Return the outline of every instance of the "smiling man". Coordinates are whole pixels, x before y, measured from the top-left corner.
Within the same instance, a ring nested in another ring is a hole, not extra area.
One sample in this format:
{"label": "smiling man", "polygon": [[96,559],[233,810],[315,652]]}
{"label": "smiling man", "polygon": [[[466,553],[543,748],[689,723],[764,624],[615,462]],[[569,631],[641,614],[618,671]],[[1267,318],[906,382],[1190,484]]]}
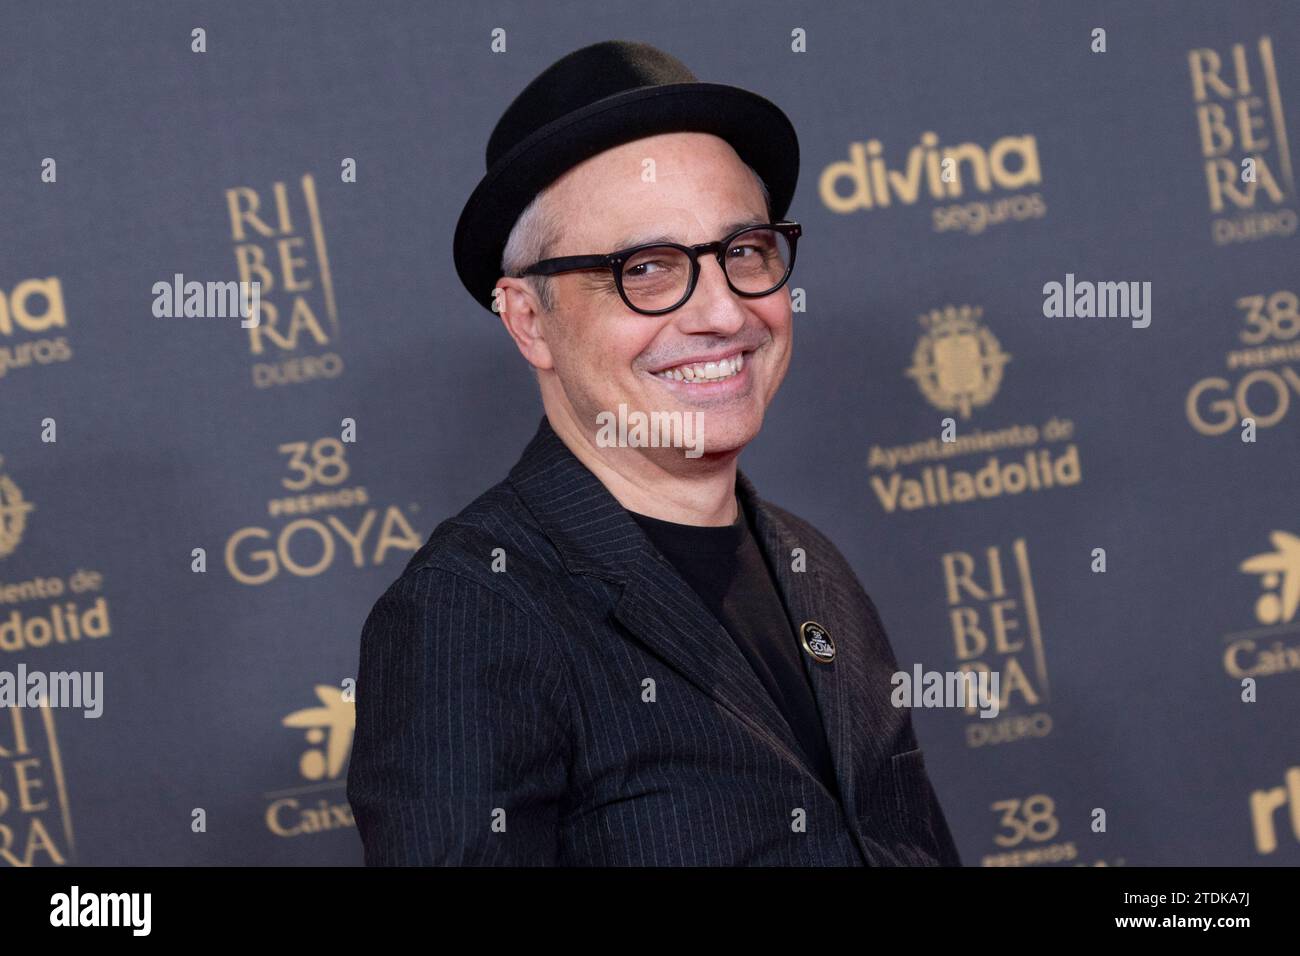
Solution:
{"label": "smiling man", "polygon": [[[527,278],[501,278],[496,285],[503,321],[526,360],[536,369],[549,425],[581,462],[631,511],[691,525],[726,525],[736,520],[735,458],[761,427],[764,412],[783,379],[790,360],[791,304],[787,286],[759,297],[733,294],[727,276],[744,291],[767,291],[785,282],[800,229],[794,224],[741,231],[770,221],[763,184],[726,141],[706,132],[678,132],[649,136],[602,152],[567,171],[541,196],[539,219],[572,220],[554,259],[589,250],[620,251],[664,241],[691,245],[731,238],[721,260],[712,250],[698,256],[698,276],[687,303],[666,315],[641,315],[633,309],[657,311],[671,307],[688,292],[696,268],[685,251],[660,245],[628,253],[619,276],[609,267],[559,273],[551,280],[550,309],[543,310]],[[599,419],[622,406],[647,415],[656,413],[702,424],[704,462],[678,448],[601,448],[596,440]]]}
{"label": "smiling man", "polygon": [[[755,435],[792,359],[790,279],[802,228],[784,217],[798,178],[798,142],[788,118],[768,100],[740,88],[699,82],[677,59],[644,44],[606,41],[571,53],[543,72],[512,102],[488,141],[487,172],[461,214],[453,247],[458,273],[475,300],[499,318],[538,379],[545,417],[510,476],[439,527],[371,610],[362,634],[356,729],[347,790],[369,864],[632,865],[960,865],[907,711],[890,705],[891,675],[899,669],[875,607],[834,545],[809,524],[760,499],[736,462]],[[609,429],[611,417],[674,427]]]}

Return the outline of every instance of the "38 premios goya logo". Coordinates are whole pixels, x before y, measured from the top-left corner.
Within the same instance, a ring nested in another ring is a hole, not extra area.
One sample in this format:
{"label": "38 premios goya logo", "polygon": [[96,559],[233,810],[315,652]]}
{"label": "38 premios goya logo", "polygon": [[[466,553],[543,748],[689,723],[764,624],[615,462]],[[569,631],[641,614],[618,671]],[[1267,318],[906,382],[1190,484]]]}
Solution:
{"label": "38 premios goya logo", "polygon": [[[1224,352],[1224,372],[1203,377],[1191,386],[1185,398],[1185,411],[1190,427],[1203,436],[1219,436],[1231,433],[1235,439],[1241,429],[1254,434],[1254,441],[1281,441],[1294,447],[1296,439],[1280,433],[1293,432],[1297,416],[1289,406],[1300,401],[1300,295],[1286,289],[1241,296],[1234,301],[1241,323],[1236,337],[1241,346]],[[1282,424],[1278,432],[1266,432]],[[1283,425],[1289,417],[1292,425]]]}
{"label": "38 premios goya logo", "polygon": [[[278,446],[286,473],[279,481],[284,492],[266,500],[266,516],[258,523],[241,527],[230,535],[224,549],[224,565],[231,576],[243,585],[257,586],[276,581],[284,574],[299,578],[314,577],[341,565],[356,568],[381,565],[392,550],[412,554],[422,544],[402,508],[394,504],[377,505],[364,485],[349,483],[351,469],[345,453],[346,445],[339,438],[323,437],[311,442],[289,442]],[[407,505],[407,510],[413,512],[417,506]]]}

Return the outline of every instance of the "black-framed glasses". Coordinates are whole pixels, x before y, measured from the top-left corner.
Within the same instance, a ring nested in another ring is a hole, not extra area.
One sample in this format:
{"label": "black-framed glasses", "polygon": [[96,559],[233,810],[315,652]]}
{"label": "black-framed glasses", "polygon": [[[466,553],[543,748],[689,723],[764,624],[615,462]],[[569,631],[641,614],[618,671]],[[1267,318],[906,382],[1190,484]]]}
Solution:
{"label": "black-framed glasses", "polygon": [[663,242],[649,243],[602,255],[568,256],[543,260],[517,272],[517,277],[532,275],[553,275],[564,272],[604,268],[611,270],[619,294],[628,307],[643,315],[661,315],[684,305],[694,291],[700,274],[699,256],[709,252],[717,258],[732,292],[751,299],[774,293],[786,283],[792,271],[801,224],[784,220],[777,222],[744,226],[718,241],[690,246]]}

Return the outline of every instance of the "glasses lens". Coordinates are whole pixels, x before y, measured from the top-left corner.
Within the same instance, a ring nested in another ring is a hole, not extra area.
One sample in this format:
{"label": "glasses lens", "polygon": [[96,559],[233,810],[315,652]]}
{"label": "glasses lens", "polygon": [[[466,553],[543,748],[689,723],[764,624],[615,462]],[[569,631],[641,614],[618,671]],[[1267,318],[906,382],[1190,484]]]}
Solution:
{"label": "glasses lens", "polygon": [[754,294],[764,294],[772,291],[784,282],[790,267],[790,246],[787,237],[776,230],[760,228],[745,232],[733,239],[724,256],[727,273],[732,285],[739,291]]}
{"label": "glasses lens", "polygon": [[680,250],[667,246],[656,246],[639,251],[623,264],[622,282],[624,293],[635,307],[651,311],[669,308],[677,303],[686,292],[692,269],[690,258]]}

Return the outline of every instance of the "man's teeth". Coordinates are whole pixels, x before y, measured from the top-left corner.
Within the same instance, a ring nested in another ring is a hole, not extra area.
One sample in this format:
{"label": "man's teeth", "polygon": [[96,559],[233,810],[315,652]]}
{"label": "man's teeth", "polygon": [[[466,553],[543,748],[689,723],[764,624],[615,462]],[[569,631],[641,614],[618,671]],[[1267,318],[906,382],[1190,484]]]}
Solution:
{"label": "man's teeth", "polygon": [[699,363],[679,366],[656,373],[658,377],[676,381],[695,382],[707,382],[723,380],[740,372],[743,367],[743,354],[739,354],[732,358],[715,362]]}

